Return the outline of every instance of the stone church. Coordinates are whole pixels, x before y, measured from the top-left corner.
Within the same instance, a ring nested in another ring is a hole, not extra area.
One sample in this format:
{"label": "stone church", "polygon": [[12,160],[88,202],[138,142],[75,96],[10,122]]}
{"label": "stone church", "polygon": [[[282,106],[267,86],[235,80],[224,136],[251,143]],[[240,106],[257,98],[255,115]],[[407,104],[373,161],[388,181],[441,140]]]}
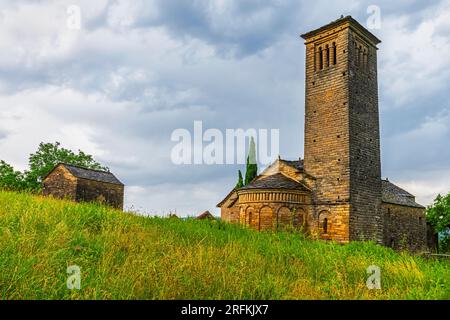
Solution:
{"label": "stone church", "polygon": [[381,41],[349,15],[303,35],[306,47],[305,155],[303,159],[292,161],[278,159],[249,184],[242,188],[232,190],[219,205],[223,220],[233,223],[239,223],[260,231],[295,228],[317,238],[343,243],[371,240],[389,247],[417,251],[426,249],[427,229],[424,207],[416,203],[414,196],[387,180],[381,179],[380,140],[377,71],[377,46]]}

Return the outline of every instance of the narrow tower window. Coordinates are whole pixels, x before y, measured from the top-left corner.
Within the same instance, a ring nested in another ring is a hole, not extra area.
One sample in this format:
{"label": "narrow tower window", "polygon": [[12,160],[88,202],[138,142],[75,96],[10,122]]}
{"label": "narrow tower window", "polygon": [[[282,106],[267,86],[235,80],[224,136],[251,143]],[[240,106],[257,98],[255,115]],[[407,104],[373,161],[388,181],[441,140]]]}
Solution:
{"label": "narrow tower window", "polygon": [[322,70],[323,68],[323,52],[322,47],[319,47],[319,69]]}
{"label": "narrow tower window", "polygon": [[367,69],[368,65],[368,54],[366,49],[364,49],[363,60],[364,68]]}
{"label": "narrow tower window", "polygon": [[326,45],[326,67],[329,67],[330,65],[330,50],[329,45]]}
{"label": "narrow tower window", "polygon": [[363,53],[362,46],[359,46],[359,64],[362,65],[363,63]]}
{"label": "narrow tower window", "polygon": [[325,233],[325,235],[328,231],[328,220],[326,217],[323,221],[323,227],[322,225],[323,229],[323,233]]}
{"label": "narrow tower window", "polygon": [[337,63],[337,49],[336,44],[337,43],[333,42],[333,65],[336,65]]}
{"label": "narrow tower window", "polygon": [[317,70],[317,67],[318,53],[315,47],[314,49],[314,72],[318,71]]}

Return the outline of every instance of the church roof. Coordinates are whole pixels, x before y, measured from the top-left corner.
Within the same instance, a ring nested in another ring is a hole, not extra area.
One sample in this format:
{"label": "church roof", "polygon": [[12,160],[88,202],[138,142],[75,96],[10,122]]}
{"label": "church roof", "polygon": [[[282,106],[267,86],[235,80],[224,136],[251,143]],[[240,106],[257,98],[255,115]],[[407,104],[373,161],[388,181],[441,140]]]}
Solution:
{"label": "church roof", "polygon": [[232,189],[229,194],[218,204],[217,203],[217,207],[221,207],[225,205],[226,204],[229,199],[230,201],[227,206],[227,207],[231,207],[237,201],[238,197],[236,191],[236,189]]}
{"label": "church roof", "polygon": [[395,185],[387,180],[382,180],[382,202],[389,203],[418,208],[424,208],[423,206],[415,202],[415,196],[411,194],[403,189]]}
{"label": "church roof", "polygon": [[304,167],[304,161],[302,160],[288,161],[290,160],[279,160],[281,161],[292,167],[300,171],[303,171]]}
{"label": "church roof", "polygon": [[304,185],[288,177],[281,173],[278,173],[273,175],[268,176],[264,176],[260,178],[255,180],[246,186],[238,190],[266,189],[292,189],[304,191],[310,191]]}
{"label": "church roof", "polygon": [[85,168],[73,165],[63,163],[59,163],[55,168],[61,165],[65,167],[72,175],[78,178],[97,181],[111,184],[124,185],[110,172],[97,170]]}

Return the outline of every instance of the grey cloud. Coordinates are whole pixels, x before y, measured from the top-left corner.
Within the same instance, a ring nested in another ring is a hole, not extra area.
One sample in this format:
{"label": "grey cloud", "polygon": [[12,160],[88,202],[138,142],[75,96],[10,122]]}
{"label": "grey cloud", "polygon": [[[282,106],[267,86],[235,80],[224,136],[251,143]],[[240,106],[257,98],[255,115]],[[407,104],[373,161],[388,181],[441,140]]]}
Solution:
{"label": "grey cloud", "polygon": [[7,138],[8,134],[9,133],[5,130],[0,129],[0,140],[5,139]]}
{"label": "grey cloud", "polygon": [[[154,1],[155,7],[137,2],[122,3],[135,5],[132,13],[117,7],[118,1],[110,1],[103,11],[87,20],[74,45],[53,60],[36,59],[27,65],[3,65],[0,70],[1,96],[8,97],[51,86],[74,91],[73,95],[54,96],[60,101],[25,101],[39,109],[38,117],[48,115],[62,125],[84,125],[95,130],[88,136],[104,152],[96,157],[106,164],[129,186],[144,189],[129,197],[137,203],[152,207],[147,200],[149,190],[160,190],[161,195],[153,199],[155,208],[171,202],[170,196],[163,194],[170,188],[182,197],[195,185],[206,194],[208,187],[215,193],[194,197],[200,209],[218,202],[235,183],[237,170],[244,166],[174,166],[170,160],[171,143],[170,136],[174,129],[181,128],[192,130],[193,120],[204,120],[204,128],[246,128],[281,129],[281,156],[293,159],[303,155],[304,77],[304,46],[298,35],[337,18],[342,13],[350,13],[364,23],[367,18],[366,9],[370,1],[307,2],[293,1],[276,2],[252,1],[232,1],[229,8],[209,8],[210,1],[171,1]],[[397,76],[396,70],[384,67],[398,61],[385,53],[397,49],[393,46],[380,48],[380,103],[382,128],[383,174],[406,181],[413,169],[445,168],[450,159],[445,143],[450,137],[444,130],[434,137],[425,125],[444,116],[441,112],[450,106],[447,90],[426,87],[420,92],[408,86],[401,89],[415,97],[406,103],[398,100],[399,96],[390,89]],[[380,1],[383,16],[408,15],[411,21],[404,27],[411,31],[426,17],[422,11],[431,7],[418,1],[408,2]],[[111,21],[112,11],[131,17],[130,24],[122,26]],[[178,199],[175,206],[191,208],[194,204],[188,199]],[[393,30],[375,31],[384,40]],[[0,109],[19,107],[23,101],[18,99],[15,105],[1,106]],[[12,144],[9,136],[4,135],[1,143]],[[439,29],[441,37],[449,35]],[[404,68],[411,73],[412,65]],[[39,132],[28,132],[35,137]]]}
{"label": "grey cloud", "polygon": [[[272,45],[296,23],[294,18],[300,14],[302,10],[303,3],[291,0],[287,1],[269,2],[257,0],[241,1],[213,2],[205,0],[197,1],[171,1],[157,0],[151,5],[145,2],[137,2],[138,9],[134,21],[127,27],[134,28],[149,28],[157,26],[163,26],[175,37],[180,39],[189,38],[195,38],[200,39],[214,46],[221,57],[244,57],[258,52]],[[107,24],[107,15],[103,15],[88,22],[88,26],[93,29],[102,24]],[[110,5],[107,10],[113,10],[114,6]],[[291,30],[291,31],[298,34],[299,30]]]}

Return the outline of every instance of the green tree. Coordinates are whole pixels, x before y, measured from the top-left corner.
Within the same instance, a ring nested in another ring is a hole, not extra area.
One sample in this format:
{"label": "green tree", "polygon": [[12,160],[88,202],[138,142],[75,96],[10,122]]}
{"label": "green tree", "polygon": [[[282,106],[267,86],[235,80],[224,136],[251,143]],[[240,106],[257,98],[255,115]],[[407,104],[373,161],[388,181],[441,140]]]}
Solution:
{"label": "green tree", "polygon": [[25,180],[28,189],[32,191],[39,191],[41,188],[41,183],[43,178],[59,163],[65,163],[79,166],[92,169],[103,170],[109,171],[108,167],[103,167],[100,163],[96,162],[91,155],[89,155],[80,150],[76,153],[68,149],[62,148],[59,142],[53,143],[40,143],[37,151],[29,156],[29,171],[25,172]]}
{"label": "green tree", "polygon": [[243,177],[241,170],[239,170],[238,173],[238,182],[235,188],[238,189],[243,187],[244,186]]}
{"label": "green tree", "polygon": [[14,190],[18,191],[23,190],[25,186],[23,174],[19,171],[15,171],[13,167],[4,161],[0,159],[0,189],[9,190]]}
{"label": "green tree", "polygon": [[257,162],[256,155],[256,145],[253,137],[251,138],[249,154],[247,158],[246,171],[245,181],[245,185],[247,185],[253,181],[257,176],[258,172]]}
{"label": "green tree", "polygon": [[435,200],[433,205],[429,206],[427,209],[427,220],[432,226],[436,232],[440,233],[441,237],[439,243],[439,248],[441,252],[446,252],[450,251],[450,193],[445,196],[438,195]]}

